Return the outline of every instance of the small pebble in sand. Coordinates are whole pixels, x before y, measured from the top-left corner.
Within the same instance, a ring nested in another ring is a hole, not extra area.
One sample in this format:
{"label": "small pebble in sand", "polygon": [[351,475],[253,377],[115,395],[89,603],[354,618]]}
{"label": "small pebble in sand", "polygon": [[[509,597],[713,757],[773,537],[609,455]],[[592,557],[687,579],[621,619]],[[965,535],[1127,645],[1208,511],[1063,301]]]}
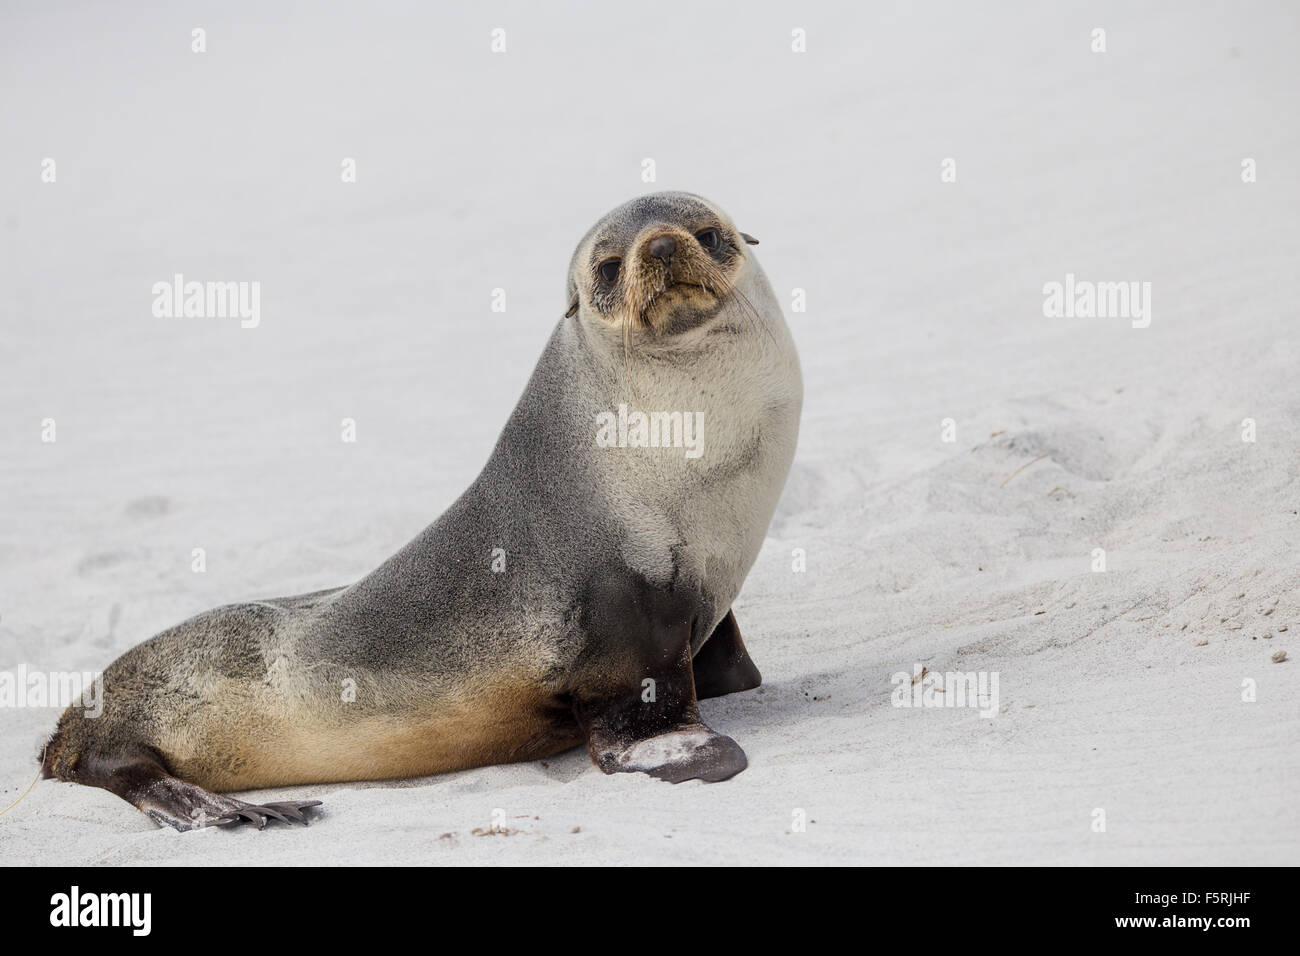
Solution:
{"label": "small pebble in sand", "polygon": [[1283,625],[1276,628],[1279,633],[1285,632],[1289,629],[1287,625]]}
{"label": "small pebble in sand", "polygon": [[507,827],[500,827],[494,826],[487,828],[475,828],[471,830],[471,834],[477,836],[481,836],[503,835],[508,836],[517,834],[521,832],[520,830]]}
{"label": "small pebble in sand", "polygon": [[1276,652],[1272,655],[1272,662],[1277,663],[1283,663],[1287,658],[1287,653],[1284,649],[1280,651]]}
{"label": "small pebble in sand", "polygon": [[1205,646],[1209,644],[1209,641],[1206,639],[1201,639],[1203,640],[1196,641],[1193,646]]}

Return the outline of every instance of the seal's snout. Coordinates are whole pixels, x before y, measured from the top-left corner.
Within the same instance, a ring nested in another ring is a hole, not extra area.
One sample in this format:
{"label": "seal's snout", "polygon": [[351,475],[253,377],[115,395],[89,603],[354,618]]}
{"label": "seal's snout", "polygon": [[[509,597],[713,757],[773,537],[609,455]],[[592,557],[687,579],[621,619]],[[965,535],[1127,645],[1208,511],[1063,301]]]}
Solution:
{"label": "seal's snout", "polygon": [[671,234],[661,234],[650,241],[647,248],[648,253],[651,257],[659,260],[667,266],[677,249],[677,241]]}
{"label": "seal's snout", "polygon": [[699,198],[687,194],[667,193],[641,197],[614,210],[592,228],[574,253],[566,286],[568,319],[580,313],[585,303],[594,317],[609,324],[648,329],[664,335],[698,328],[743,295],[736,287],[745,280],[748,258],[743,249],[748,237],[736,231],[726,215]]}

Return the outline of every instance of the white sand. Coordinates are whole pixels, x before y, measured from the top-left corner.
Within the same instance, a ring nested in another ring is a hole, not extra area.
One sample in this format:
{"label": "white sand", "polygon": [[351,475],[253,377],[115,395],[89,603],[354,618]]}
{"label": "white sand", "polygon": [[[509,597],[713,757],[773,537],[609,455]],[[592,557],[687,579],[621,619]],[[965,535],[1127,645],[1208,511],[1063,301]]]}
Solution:
{"label": "white sand", "polygon": [[[277,796],[323,798],[327,814],[310,828],[172,833],[104,791],[45,781],[0,822],[0,861],[20,863],[1294,863],[1299,845],[1300,721],[1298,225],[1297,11],[1288,4],[1131,6],[957,5],[875,12],[779,3],[738,17],[687,3],[649,18],[496,5],[475,14],[314,11],[309,19],[234,8],[48,11],[31,2],[0,16],[0,262],[0,669],[94,670],[159,629],[216,604],[345,584],[370,570],[447,506],[480,468],[562,307],[563,275],[573,244],[604,210],[648,188],[685,188],[714,198],[751,234],[780,298],[805,288],[808,311],[790,314],[808,384],[800,449],[771,535],[735,609],[765,687],[701,705],[706,719],[746,748],[750,769],[717,786],[601,774],[581,749],[550,760],[395,783],[295,787]],[[261,325],[152,317],[150,285],[173,275],[262,282]],[[1001,713],[890,707],[891,673],[930,668],[999,673]],[[1044,318],[1042,286],[1065,277],[1151,282],[1153,320]],[[26,789],[55,710],[0,709],[0,804]],[[508,53],[489,54],[489,29],[506,28]],[[192,27],[208,29],[208,53],[189,52]],[[342,158],[358,159],[358,183],[339,183]],[[789,52],[794,26],[808,29],[808,53]],[[515,834],[485,836],[498,808]],[[57,183],[39,182],[42,158],[57,160]],[[1107,53],[1088,50],[1095,26],[1107,28]],[[339,441],[342,418],[358,421],[357,443]],[[940,183],[943,158],[957,159],[958,182]],[[1258,183],[1241,182],[1242,158],[1258,161]],[[658,183],[639,181],[644,157],[656,159]],[[495,287],[509,294],[504,316],[488,309]],[[189,570],[194,547],[207,549],[207,573]],[[39,441],[45,417],[57,420],[57,443]],[[807,572],[791,573],[792,549],[806,549]],[[1107,572],[1091,571],[1093,548],[1106,549]],[[955,420],[956,442],[939,441],[942,419]]]}

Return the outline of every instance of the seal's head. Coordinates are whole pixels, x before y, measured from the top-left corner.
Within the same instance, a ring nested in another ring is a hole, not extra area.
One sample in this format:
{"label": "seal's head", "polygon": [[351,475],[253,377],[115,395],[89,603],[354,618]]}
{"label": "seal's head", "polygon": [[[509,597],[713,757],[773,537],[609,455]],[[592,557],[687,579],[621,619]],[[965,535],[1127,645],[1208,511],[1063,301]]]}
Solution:
{"label": "seal's head", "polygon": [[668,334],[696,327],[720,312],[738,281],[746,261],[745,244],[757,244],[757,240],[738,230],[724,212],[700,196],[679,192],[664,192],[640,197],[614,209],[593,226],[576,249],[570,264],[567,287],[568,317],[579,315],[615,326]]}

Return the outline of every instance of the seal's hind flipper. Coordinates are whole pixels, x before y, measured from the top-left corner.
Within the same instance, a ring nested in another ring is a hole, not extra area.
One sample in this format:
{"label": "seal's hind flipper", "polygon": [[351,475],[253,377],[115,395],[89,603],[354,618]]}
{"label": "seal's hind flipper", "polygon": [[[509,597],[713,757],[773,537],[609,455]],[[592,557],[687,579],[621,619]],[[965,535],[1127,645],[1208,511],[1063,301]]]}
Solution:
{"label": "seal's hind flipper", "polygon": [[296,801],[269,803],[262,805],[267,808],[288,816],[293,822],[302,822],[307,825],[309,817],[303,811],[323,805],[322,801],[316,800]]}
{"label": "seal's hind flipper", "polygon": [[259,807],[207,790],[170,774],[155,750],[142,745],[131,744],[107,753],[80,747],[75,755],[63,755],[63,735],[67,728],[62,726],[49,750],[63,758],[52,764],[53,774],[62,780],[103,788],[123,798],[157,823],[183,832],[231,821],[252,811],[264,827],[267,815],[285,822],[307,822],[301,810],[320,805],[319,801],[275,803]]}
{"label": "seal's hind flipper", "polygon": [[321,805],[320,801],[281,802],[256,805],[218,794],[211,793],[195,785],[165,774],[141,793],[121,794],[159,824],[169,826],[182,832],[212,826],[227,826],[254,822],[259,830],[265,828],[270,818],[287,824],[298,823],[309,825],[303,810]]}
{"label": "seal's hind flipper", "polygon": [[694,681],[697,699],[707,699],[756,688],[762,683],[760,672],[749,656],[740,634],[733,611],[729,611],[693,659]]}
{"label": "seal's hind flipper", "polygon": [[243,804],[213,822],[217,825],[223,826],[239,825],[243,823],[256,823],[259,830],[264,829],[269,819],[275,819],[285,823],[298,822],[308,825],[308,818],[303,811],[321,805],[321,801],[305,801],[269,803],[262,805]]}

